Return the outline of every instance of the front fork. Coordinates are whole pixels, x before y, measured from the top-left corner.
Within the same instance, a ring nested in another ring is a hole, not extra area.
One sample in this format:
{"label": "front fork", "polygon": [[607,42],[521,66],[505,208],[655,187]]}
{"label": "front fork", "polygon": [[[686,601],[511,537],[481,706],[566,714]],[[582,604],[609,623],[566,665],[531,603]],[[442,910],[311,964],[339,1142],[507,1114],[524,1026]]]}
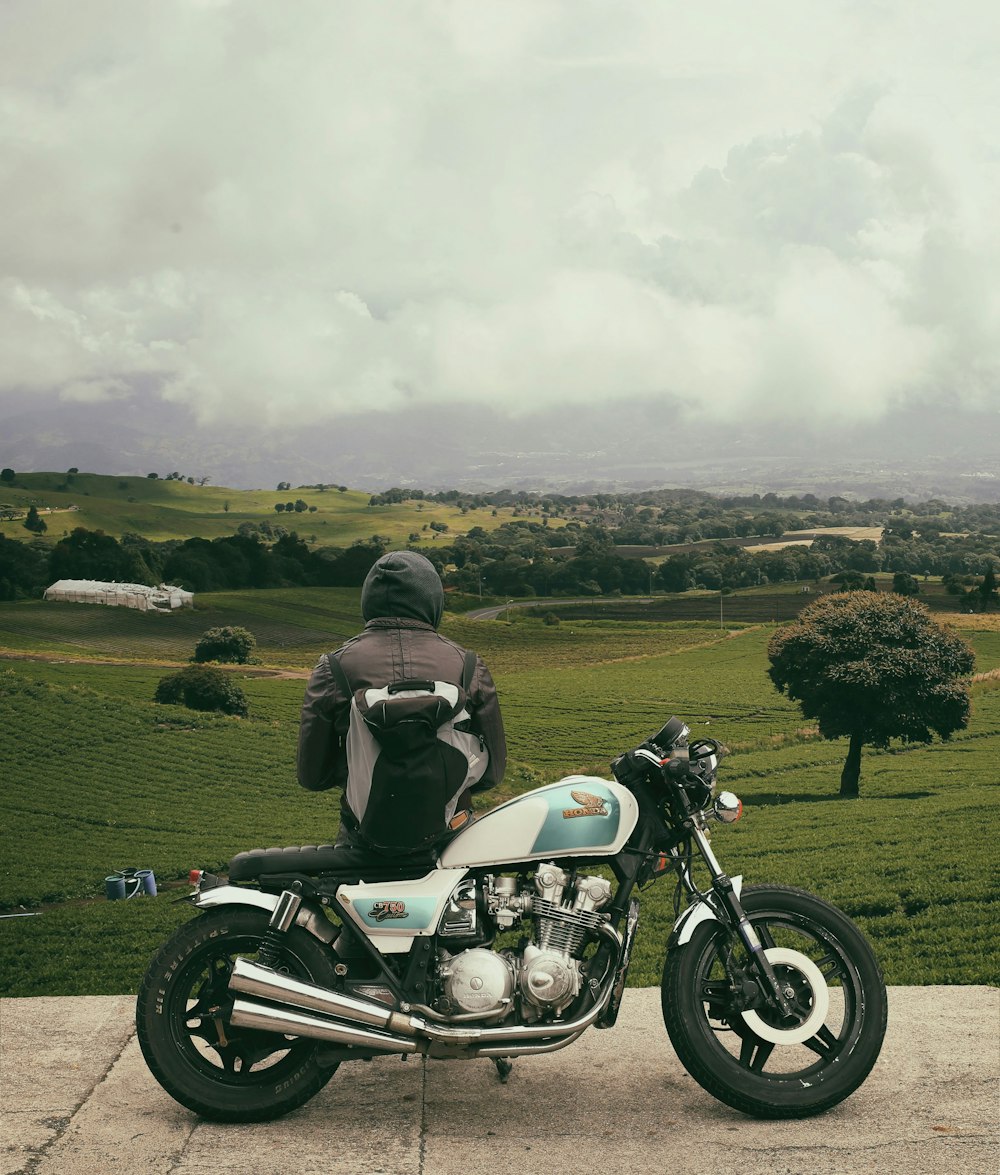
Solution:
{"label": "front fork", "polygon": [[[732,880],[723,870],[711,847],[704,820],[694,816],[690,823],[692,837],[711,875],[713,892],[739,938],[748,952],[751,970],[756,973],[765,993],[784,1017],[791,1017],[795,1014],[783,987],[765,953],[765,949],[743,909]],[[688,875],[684,880],[690,888],[693,884]]]}

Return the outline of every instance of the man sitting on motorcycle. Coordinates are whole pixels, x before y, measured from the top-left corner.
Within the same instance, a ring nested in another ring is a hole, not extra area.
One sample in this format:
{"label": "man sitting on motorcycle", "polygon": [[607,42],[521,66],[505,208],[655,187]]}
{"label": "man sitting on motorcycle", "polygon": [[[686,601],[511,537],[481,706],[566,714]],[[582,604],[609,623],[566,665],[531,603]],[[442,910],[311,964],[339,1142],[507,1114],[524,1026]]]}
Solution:
{"label": "man sitting on motorcycle", "polygon": [[[451,813],[471,808],[471,793],[484,790],[502,781],[506,762],[505,736],[494,683],[482,658],[436,632],[442,616],[444,596],[441,580],[431,562],[418,553],[404,550],[385,554],[373,565],[362,587],[361,606],[366,628],[336,651],[321,657],[309,680],[302,709],[297,754],[297,775],[301,786],[313,791],[342,788],[340,845],[370,847],[379,840],[365,834],[371,826],[370,798],[384,806],[405,795],[419,804],[419,770],[410,779],[392,783],[388,799],[373,792],[370,755],[358,755],[357,748],[372,720],[359,721],[359,707],[374,699],[411,698],[422,690],[398,691],[399,683],[423,687],[452,683],[451,697],[458,698],[453,744],[464,738],[480,749],[478,771],[470,767],[467,776],[472,786],[460,784],[441,816],[442,830]],[[391,746],[383,758],[383,777],[391,770]],[[453,745],[440,755],[456,755]],[[348,753],[353,752],[353,775]]]}

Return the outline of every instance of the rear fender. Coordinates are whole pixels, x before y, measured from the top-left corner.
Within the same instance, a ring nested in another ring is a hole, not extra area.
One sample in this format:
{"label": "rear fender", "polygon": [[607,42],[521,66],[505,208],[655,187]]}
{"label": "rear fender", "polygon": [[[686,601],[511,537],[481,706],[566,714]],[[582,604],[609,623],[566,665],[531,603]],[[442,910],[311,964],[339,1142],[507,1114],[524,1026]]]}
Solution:
{"label": "rear fender", "polygon": [[[687,908],[676,923],[668,942],[668,948],[685,945],[691,938],[697,926],[706,921],[722,921],[712,903],[712,894],[700,898]],[[742,887],[742,875],[731,878],[736,897],[740,898]]]}
{"label": "rear fender", "polygon": [[[278,901],[278,895],[264,893],[258,890],[231,885],[219,885],[193,894],[190,900],[198,909],[209,910],[229,905],[255,907],[273,914]],[[296,923],[324,944],[331,944],[340,933],[340,928],[319,912],[303,902],[296,918]]]}

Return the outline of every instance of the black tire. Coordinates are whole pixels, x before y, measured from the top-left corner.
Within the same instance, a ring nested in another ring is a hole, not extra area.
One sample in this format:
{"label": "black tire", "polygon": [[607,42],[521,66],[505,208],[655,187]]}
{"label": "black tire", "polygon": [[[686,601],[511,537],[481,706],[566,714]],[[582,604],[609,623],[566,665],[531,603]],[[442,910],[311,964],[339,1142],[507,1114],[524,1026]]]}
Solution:
{"label": "black tire", "polygon": [[[252,907],[229,907],[209,911],[180,929],[159,951],[144,977],[137,1000],[136,1019],[138,1040],[149,1068],[162,1087],[180,1103],[205,1118],[227,1122],[265,1121],[276,1118],[304,1104],[328,1082],[337,1065],[319,1065],[317,1041],[232,1027],[227,1020],[232,1001],[227,984],[236,956],[255,956],[269,920],[268,912]],[[329,987],[334,983],[334,962],[327,949],[300,927],[291,929],[278,969]]]}
{"label": "black tire", "polygon": [[[879,1055],[887,1021],[887,998],[883,978],[869,943],[850,919],[835,907],[804,891],[787,887],[746,887],[740,900],[764,946],[796,950],[816,963],[829,989],[829,1009],[813,1035],[803,1043],[780,1044],[763,1040],[744,1019],[732,995],[732,974],[747,967],[746,950],[715,920],[697,925],[689,942],[668,950],[661,988],[664,1021],[672,1043],[685,1069],[706,1091],[733,1108],[759,1118],[801,1118],[823,1112],[848,1097],[865,1080]],[[793,968],[775,968],[795,989],[799,1022],[805,1024],[814,1008],[809,983]],[[795,1027],[763,1013],[762,1032]],[[822,999],[816,1006],[816,1015],[821,1015]]]}

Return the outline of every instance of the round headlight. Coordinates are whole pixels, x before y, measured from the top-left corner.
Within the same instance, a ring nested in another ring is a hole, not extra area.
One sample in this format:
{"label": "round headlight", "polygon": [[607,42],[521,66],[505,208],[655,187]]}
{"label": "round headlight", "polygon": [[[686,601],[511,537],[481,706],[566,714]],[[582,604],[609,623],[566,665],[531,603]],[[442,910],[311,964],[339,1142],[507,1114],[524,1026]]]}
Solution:
{"label": "round headlight", "polygon": [[729,824],[738,820],[742,814],[742,802],[736,795],[728,791],[723,791],[716,797],[713,807],[713,815],[721,822]]}

